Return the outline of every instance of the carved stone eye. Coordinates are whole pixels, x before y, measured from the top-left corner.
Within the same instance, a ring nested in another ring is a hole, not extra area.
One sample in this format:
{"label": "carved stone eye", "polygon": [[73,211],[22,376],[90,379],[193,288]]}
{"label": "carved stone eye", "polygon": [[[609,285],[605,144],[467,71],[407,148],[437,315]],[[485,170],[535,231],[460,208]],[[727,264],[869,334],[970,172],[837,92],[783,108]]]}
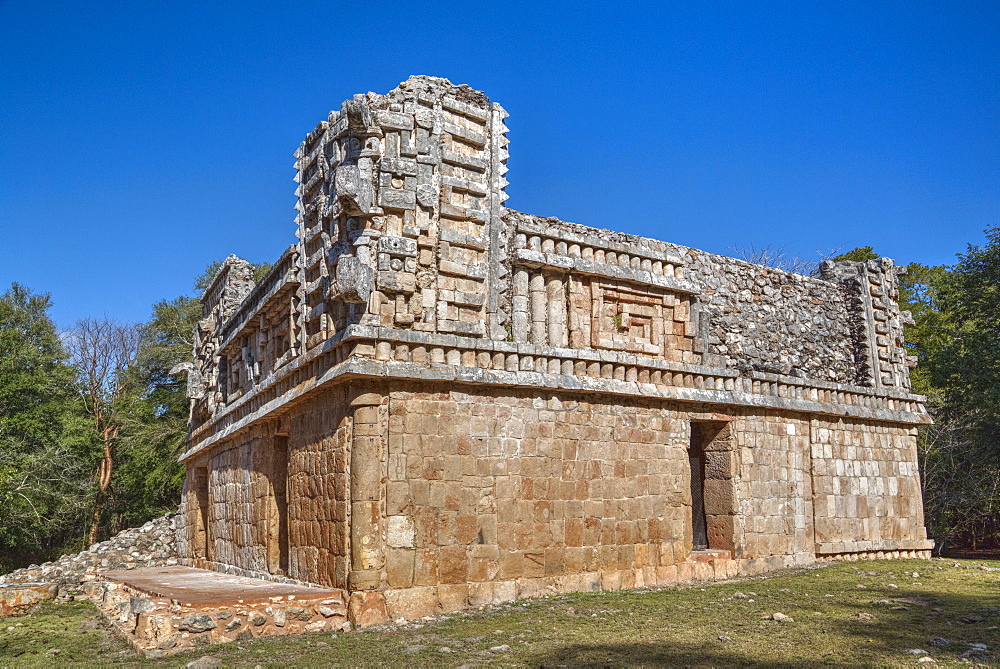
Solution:
{"label": "carved stone eye", "polygon": [[402,269],[403,265],[402,261],[397,258],[393,258],[390,263],[391,270],[399,271]]}

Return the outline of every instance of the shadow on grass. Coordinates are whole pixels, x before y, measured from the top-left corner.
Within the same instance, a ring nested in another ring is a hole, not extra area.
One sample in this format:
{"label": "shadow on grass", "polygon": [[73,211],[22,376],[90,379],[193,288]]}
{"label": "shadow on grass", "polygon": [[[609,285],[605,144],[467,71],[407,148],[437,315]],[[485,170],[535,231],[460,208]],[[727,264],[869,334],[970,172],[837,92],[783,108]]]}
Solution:
{"label": "shadow on grass", "polygon": [[[976,594],[955,594],[924,585],[902,585],[896,588],[875,585],[845,593],[856,601],[836,602],[836,610],[815,616],[816,601],[783,607],[798,621],[787,625],[759,620],[732,634],[733,641],[721,641],[711,637],[692,642],[659,638],[648,643],[571,643],[530,657],[526,664],[543,667],[568,666],[600,667],[625,665],[746,667],[893,666],[914,665],[917,657],[905,651],[920,648],[936,660],[951,663],[966,661],[996,666],[1000,651],[1000,573],[977,585]],[[973,643],[988,645],[988,652],[975,654]],[[929,643],[932,637],[949,641],[944,647]]]}
{"label": "shadow on grass", "polygon": [[798,667],[831,666],[827,663],[798,660],[778,661],[756,659],[739,652],[729,652],[722,650],[707,651],[703,648],[675,644],[653,643],[634,643],[630,644],[574,644],[564,646],[552,652],[530,658],[526,664],[539,667],[597,667],[650,665],[673,667],[740,667],[763,666],[792,669]]}

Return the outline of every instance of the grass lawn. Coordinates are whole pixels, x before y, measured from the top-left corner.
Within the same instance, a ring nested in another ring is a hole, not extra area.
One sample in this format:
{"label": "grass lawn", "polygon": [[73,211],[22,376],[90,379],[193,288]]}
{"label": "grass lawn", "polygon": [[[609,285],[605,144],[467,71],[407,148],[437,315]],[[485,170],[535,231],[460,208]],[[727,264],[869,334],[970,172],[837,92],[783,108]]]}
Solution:
{"label": "grass lawn", "polygon": [[[528,601],[396,627],[332,635],[327,633],[223,645],[154,662],[137,656],[98,623],[95,610],[86,603],[45,604],[28,616],[0,618],[0,667],[38,666],[125,665],[181,666],[209,654],[224,666],[491,665],[524,666],[592,665],[743,666],[799,667],[821,665],[846,666],[1000,666],[1000,562],[944,560],[903,560],[844,564],[737,582],[651,591],[624,591],[568,595]],[[775,621],[775,612],[790,617],[793,621]],[[907,654],[910,649],[926,650],[926,655]],[[989,648],[977,654],[971,643]],[[920,657],[932,657],[936,662],[918,663]]]}

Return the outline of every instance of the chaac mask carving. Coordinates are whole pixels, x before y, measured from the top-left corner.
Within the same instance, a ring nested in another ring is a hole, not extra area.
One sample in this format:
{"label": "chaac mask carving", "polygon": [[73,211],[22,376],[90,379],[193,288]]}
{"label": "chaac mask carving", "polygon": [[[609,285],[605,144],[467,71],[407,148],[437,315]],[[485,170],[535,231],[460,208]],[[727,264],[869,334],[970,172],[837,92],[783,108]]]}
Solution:
{"label": "chaac mask carving", "polygon": [[[412,77],[387,95],[361,94],[346,102],[309,135],[297,152],[299,235],[304,265],[306,349],[355,323],[484,337],[490,328],[502,331],[508,315],[497,299],[490,299],[490,276],[506,274],[503,252],[507,240],[500,214],[504,199],[506,148],[505,112],[481,94],[434,77]],[[491,235],[499,253],[489,254]]]}

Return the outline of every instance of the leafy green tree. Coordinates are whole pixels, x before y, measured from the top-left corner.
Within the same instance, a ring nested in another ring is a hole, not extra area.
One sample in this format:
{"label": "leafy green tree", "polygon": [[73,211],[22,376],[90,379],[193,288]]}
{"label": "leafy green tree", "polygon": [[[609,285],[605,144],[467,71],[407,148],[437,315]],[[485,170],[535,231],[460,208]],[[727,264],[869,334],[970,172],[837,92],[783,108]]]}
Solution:
{"label": "leafy green tree", "polygon": [[921,431],[921,450],[925,484],[925,502],[929,523],[935,538],[950,545],[972,548],[1000,546],[1000,339],[1000,227],[987,230],[987,243],[980,247],[970,245],[953,268],[915,266],[908,298],[915,306],[916,325],[911,331],[924,367],[918,379],[927,395],[936,424]]}
{"label": "leafy green tree", "polygon": [[60,435],[65,407],[65,400],[73,378],[72,369],[65,364],[66,355],[55,327],[47,313],[51,303],[49,295],[35,295],[16,283],[0,297],[0,438],[24,451],[57,440]]}
{"label": "leafy green tree", "polygon": [[0,297],[0,567],[13,567],[35,559],[44,559],[82,529],[82,510],[90,492],[89,478],[86,474],[91,464],[89,440],[80,437],[80,407],[74,392],[74,370],[66,362],[67,356],[48,311],[51,305],[50,296],[35,294],[16,283]]}
{"label": "leafy green tree", "polygon": [[918,263],[911,263],[906,266],[907,273],[899,277],[899,304],[901,310],[910,312],[915,323],[905,330],[906,345],[912,355],[917,356],[918,366],[911,371],[912,390],[917,393],[932,396],[935,401],[940,392],[934,385],[931,371],[935,361],[950,337],[948,326],[949,317],[940,303],[940,292],[949,280],[951,269],[945,266],[929,266]]}
{"label": "leafy green tree", "polygon": [[988,422],[1000,419],[1000,227],[987,230],[987,243],[981,247],[971,245],[941,285],[939,295],[941,307],[948,317],[939,327],[945,334],[939,345],[939,353],[931,363],[934,384],[948,389],[947,408],[975,414]]}
{"label": "leafy green tree", "polygon": [[845,261],[860,262],[878,259],[879,255],[875,253],[872,246],[867,246],[863,247],[857,247],[846,252],[833,257],[832,260],[840,262]]}
{"label": "leafy green tree", "polygon": [[143,388],[143,394],[127,418],[121,437],[122,457],[112,489],[111,515],[109,521],[111,532],[141,523],[151,518],[176,509],[183,477],[183,466],[176,461],[182,452],[187,432],[188,404],[184,380],[167,373],[174,364],[191,359],[194,330],[201,315],[200,300],[182,295],[174,300],[157,302],[153,308],[153,316],[142,328],[137,360],[132,372],[137,384]]}

